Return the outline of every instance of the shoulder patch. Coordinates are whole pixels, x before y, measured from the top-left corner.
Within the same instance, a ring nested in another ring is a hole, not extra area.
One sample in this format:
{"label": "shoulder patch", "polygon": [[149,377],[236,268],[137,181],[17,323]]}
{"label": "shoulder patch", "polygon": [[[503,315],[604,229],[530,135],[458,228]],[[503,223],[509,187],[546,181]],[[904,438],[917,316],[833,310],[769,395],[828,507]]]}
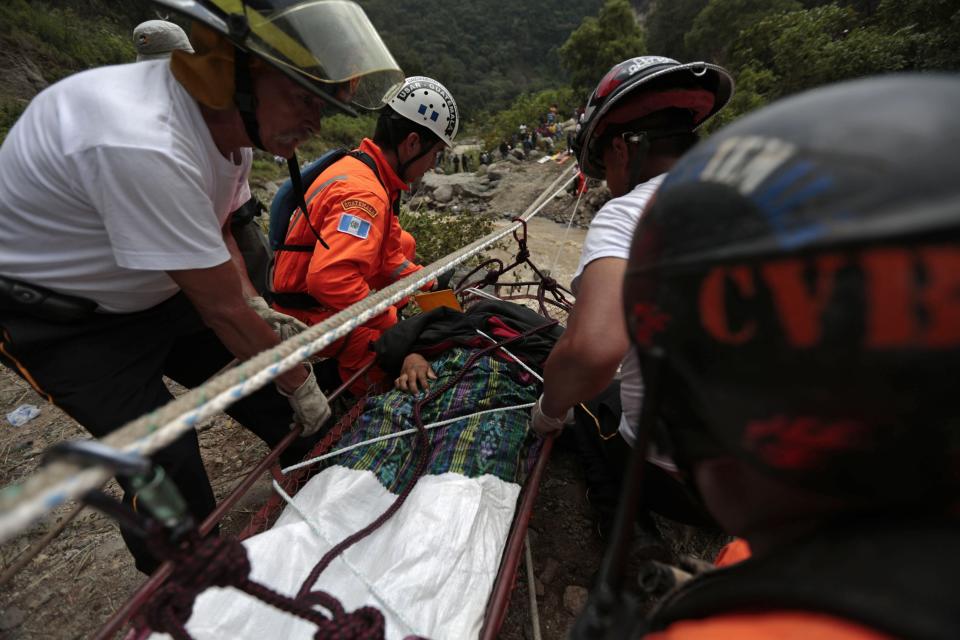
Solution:
{"label": "shoulder patch", "polygon": [[362,239],[366,239],[370,233],[371,223],[356,216],[345,213],[341,215],[337,228],[338,231]]}
{"label": "shoulder patch", "polygon": [[375,218],[377,215],[377,211],[375,207],[367,202],[359,199],[349,199],[342,201],[341,206],[346,211],[353,209],[358,209],[368,214],[371,218]]}

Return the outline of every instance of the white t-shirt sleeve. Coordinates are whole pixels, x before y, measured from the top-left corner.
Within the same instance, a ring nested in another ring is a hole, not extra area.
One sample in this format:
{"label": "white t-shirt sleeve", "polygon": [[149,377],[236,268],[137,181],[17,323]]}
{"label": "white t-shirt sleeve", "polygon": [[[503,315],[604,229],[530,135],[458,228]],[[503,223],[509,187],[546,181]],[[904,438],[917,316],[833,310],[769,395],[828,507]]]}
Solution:
{"label": "white t-shirt sleeve", "polygon": [[604,257],[613,257],[625,260],[629,258],[632,239],[641,215],[649,199],[659,186],[663,179],[662,175],[639,185],[631,192],[623,196],[609,200],[597,213],[591,222],[581,252],[579,263],[571,283],[571,289],[576,295],[582,273],[591,262]]}
{"label": "white t-shirt sleeve", "polygon": [[71,157],[77,165],[77,173],[96,210],[101,214],[117,264],[123,268],[143,270],[165,270],[209,268],[226,262],[230,257],[222,238],[222,231],[200,169],[194,163],[178,161],[169,154],[140,148],[111,146],[90,148]]}

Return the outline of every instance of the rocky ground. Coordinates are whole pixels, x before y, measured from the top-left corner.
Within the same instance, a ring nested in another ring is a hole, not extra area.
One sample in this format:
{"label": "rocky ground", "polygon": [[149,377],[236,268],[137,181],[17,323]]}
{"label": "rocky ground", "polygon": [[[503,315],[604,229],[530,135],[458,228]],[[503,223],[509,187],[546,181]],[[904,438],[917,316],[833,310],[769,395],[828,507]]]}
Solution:
{"label": "rocky ground", "polygon": [[[0,586],[0,638],[89,638],[142,581],[125,550],[114,521],[84,509],[49,546],[8,584]],[[531,536],[542,638],[563,639],[584,599],[603,549],[592,527],[579,468],[571,451],[558,447],[550,464],[531,524]],[[480,207],[502,213],[501,225],[525,208],[568,164],[502,161],[476,174],[430,175],[416,196],[428,207]],[[22,479],[39,466],[43,450],[59,440],[87,436],[74,422],[32,391],[19,377],[0,366],[0,416],[27,402],[40,408],[40,416],[17,428],[0,419],[0,486]],[[576,199],[564,193],[544,208],[548,215],[530,222],[529,243],[536,263],[566,285],[573,273],[584,234],[583,222],[592,212],[589,204],[570,230],[549,219],[569,220]],[[223,416],[212,420],[201,436],[202,454],[218,498],[225,496],[266,452],[259,440]],[[532,639],[526,572],[521,569],[501,637],[511,640]],[[0,573],[12,563],[75,509],[68,504],[45,523],[0,547]],[[222,530],[227,534],[239,532],[270,490],[266,477],[226,518]],[[116,496],[118,489],[112,482],[106,490]],[[502,249],[505,258],[513,251],[513,246]],[[595,192],[587,200],[604,198]]]}

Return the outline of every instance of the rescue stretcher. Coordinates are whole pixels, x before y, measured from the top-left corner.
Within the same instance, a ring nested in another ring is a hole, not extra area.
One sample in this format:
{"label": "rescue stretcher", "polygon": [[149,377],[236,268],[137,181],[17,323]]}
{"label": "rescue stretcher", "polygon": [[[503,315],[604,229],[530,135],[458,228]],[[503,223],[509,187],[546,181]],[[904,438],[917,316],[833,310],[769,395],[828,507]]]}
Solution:
{"label": "rescue stretcher", "polygon": [[[456,291],[466,307],[477,301],[490,298],[526,303],[536,307],[550,321],[550,316],[565,315],[569,311],[571,302],[567,297],[568,292],[542,273],[529,261],[524,227],[523,234],[514,234],[519,246],[517,259],[509,265],[498,259],[488,260],[462,277]],[[524,550],[524,543],[535,500],[552,448],[552,438],[538,442],[524,481],[519,492],[508,533],[498,554],[500,559],[495,578],[484,608],[483,623],[478,637],[485,639],[496,637],[504,620]],[[293,496],[317,473],[315,468],[303,467],[284,475],[274,463],[294,438],[292,433],[255,469],[201,526],[201,534],[213,530],[219,520],[257,481],[268,468],[287,495]],[[171,576],[173,565],[166,562],[108,622],[98,634],[98,638],[111,638],[129,622],[134,626],[125,637],[130,640],[147,638],[151,633],[149,626],[139,614],[140,610],[150,602],[159,587]],[[366,401],[383,389],[374,385],[365,396],[358,398],[306,458],[318,457],[327,453],[339,442],[361,415]],[[253,516],[238,538],[246,540],[267,530],[281,515],[286,503],[279,493],[275,493]],[[536,280],[501,284],[500,278],[519,265],[527,265],[533,270]],[[365,368],[331,394],[331,402],[340,397],[346,389],[366,374]],[[224,617],[223,608],[232,599],[222,598],[205,609],[217,611],[219,619]],[[217,631],[210,637],[236,631],[216,626]],[[535,293],[512,293],[518,290],[535,288]],[[454,599],[466,594],[450,594]],[[210,623],[216,625],[223,622],[215,620]]]}

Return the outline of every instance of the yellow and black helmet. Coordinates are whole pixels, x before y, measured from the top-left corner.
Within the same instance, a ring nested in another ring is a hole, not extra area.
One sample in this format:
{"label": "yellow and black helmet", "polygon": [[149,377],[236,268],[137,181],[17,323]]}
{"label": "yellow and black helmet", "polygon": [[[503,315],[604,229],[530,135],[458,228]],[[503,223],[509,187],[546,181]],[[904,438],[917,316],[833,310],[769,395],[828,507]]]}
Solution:
{"label": "yellow and black helmet", "polygon": [[237,62],[246,55],[264,62],[280,70],[295,81],[319,95],[330,104],[351,115],[356,115],[355,107],[377,109],[395,93],[404,79],[404,74],[365,13],[356,3],[344,0],[155,0],[160,4],[182,14],[224,38],[235,48]]}

